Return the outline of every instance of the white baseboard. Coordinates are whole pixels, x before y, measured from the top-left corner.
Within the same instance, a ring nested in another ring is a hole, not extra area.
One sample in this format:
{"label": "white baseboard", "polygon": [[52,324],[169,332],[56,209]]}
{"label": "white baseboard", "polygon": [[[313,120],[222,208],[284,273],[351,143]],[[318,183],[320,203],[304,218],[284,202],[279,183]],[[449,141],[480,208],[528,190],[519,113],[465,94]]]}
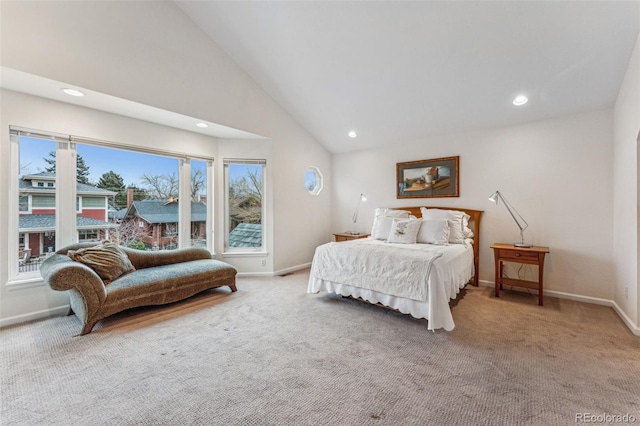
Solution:
{"label": "white baseboard", "polygon": [[640,336],[640,327],[639,327],[635,324],[633,322],[626,314],[618,305],[615,301],[611,301],[613,309],[614,309],[634,335],[639,336]]}
{"label": "white baseboard", "polygon": [[274,273],[270,272],[238,272],[237,275],[238,278],[247,277],[247,278],[254,277],[272,277]]}
{"label": "white baseboard", "polygon": [[279,270],[274,272],[273,274],[274,276],[278,276],[287,274],[291,273],[304,269],[310,268],[311,264],[311,262],[310,262],[292,267]]}
{"label": "white baseboard", "polygon": [[61,316],[65,315],[69,312],[70,306],[68,305],[61,306],[20,315],[2,319],[0,319],[0,327],[3,327],[26,322],[46,318],[57,316]]}
{"label": "white baseboard", "polygon": [[245,277],[268,277],[279,276],[287,274],[308,268],[311,266],[311,262],[287,268],[272,272],[250,272],[238,273],[236,276],[240,278]]}
{"label": "white baseboard", "polygon": [[[621,318],[626,325],[635,336],[640,336],[640,327],[634,323],[618,305],[615,301],[607,299],[597,298],[550,290],[544,290],[544,295],[570,300],[605,306],[612,307],[614,310]],[[492,281],[479,280],[479,284],[483,286],[492,287],[496,284]]]}

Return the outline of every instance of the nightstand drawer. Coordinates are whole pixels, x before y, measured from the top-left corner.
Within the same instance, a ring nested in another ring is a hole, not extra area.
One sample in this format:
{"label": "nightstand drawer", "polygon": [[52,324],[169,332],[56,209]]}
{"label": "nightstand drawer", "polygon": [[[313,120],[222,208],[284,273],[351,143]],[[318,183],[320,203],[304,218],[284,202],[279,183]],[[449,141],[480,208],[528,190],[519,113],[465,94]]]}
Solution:
{"label": "nightstand drawer", "polygon": [[514,250],[502,249],[501,248],[499,257],[507,261],[511,259],[515,261],[537,261],[539,258],[538,253],[534,252],[518,251]]}
{"label": "nightstand drawer", "polygon": [[366,238],[370,235],[368,234],[361,234],[341,233],[333,233],[336,242],[337,242],[349,241],[357,239]]}

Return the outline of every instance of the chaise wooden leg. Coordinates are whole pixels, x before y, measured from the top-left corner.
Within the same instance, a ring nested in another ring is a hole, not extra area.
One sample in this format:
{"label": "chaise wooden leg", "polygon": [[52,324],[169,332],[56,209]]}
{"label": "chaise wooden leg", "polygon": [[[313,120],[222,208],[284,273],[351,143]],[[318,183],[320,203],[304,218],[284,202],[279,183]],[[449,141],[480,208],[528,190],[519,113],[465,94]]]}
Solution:
{"label": "chaise wooden leg", "polygon": [[97,322],[93,322],[93,323],[86,323],[80,335],[85,335],[91,332],[91,331]]}
{"label": "chaise wooden leg", "polygon": [[237,288],[235,284],[231,285],[229,285],[229,289],[230,288],[232,292],[236,292],[237,290]]}

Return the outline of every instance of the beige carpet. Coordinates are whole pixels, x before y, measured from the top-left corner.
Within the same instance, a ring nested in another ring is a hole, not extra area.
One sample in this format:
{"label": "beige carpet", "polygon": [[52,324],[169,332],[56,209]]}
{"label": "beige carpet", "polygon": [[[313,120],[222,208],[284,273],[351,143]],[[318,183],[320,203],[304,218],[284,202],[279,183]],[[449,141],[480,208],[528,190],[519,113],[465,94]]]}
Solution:
{"label": "beige carpet", "polygon": [[74,316],[53,318],[0,330],[1,403],[0,420],[1,425],[516,425],[575,425],[576,414],[611,415],[631,414],[640,422],[640,338],[633,336],[610,308],[546,297],[544,308],[536,305],[537,297],[505,291],[495,300],[489,288],[469,288],[453,307],[455,331],[428,332],[426,322],[358,301],[322,294],[306,295],[308,270],[284,277],[239,280],[237,294],[219,288],[174,305],[133,310],[102,321],[90,335],[76,338],[82,326]]}

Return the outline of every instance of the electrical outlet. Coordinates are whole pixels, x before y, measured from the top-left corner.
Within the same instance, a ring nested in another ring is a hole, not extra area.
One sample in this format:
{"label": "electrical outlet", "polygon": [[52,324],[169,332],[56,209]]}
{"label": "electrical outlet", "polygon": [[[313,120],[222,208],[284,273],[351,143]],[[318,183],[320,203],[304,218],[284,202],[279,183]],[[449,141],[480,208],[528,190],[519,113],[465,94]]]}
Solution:
{"label": "electrical outlet", "polygon": [[624,293],[625,299],[628,299],[628,287],[626,284],[624,288]]}
{"label": "electrical outlet", "polygon": [[264,266],[262,267],[266,266],[266,259],[263,259],[261,262],[261,266]]}

